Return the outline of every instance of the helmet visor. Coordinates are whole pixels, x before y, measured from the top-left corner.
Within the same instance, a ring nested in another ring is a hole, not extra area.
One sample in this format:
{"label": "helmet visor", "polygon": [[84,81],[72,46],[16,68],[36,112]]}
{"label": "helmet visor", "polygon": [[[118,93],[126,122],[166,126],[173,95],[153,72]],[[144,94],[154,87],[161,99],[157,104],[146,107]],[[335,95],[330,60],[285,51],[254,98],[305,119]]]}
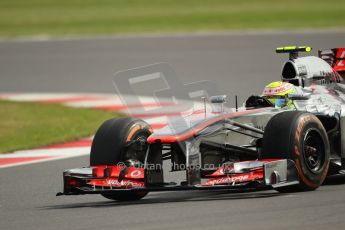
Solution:
{"label": "helmet visor", "polygon": [[265,97],[274,105],[276,106],[274,107],[278,107],[280,108],[285,106],[287,102],[287,98],[285,97],[275,96],[271,96],[269,97]]}

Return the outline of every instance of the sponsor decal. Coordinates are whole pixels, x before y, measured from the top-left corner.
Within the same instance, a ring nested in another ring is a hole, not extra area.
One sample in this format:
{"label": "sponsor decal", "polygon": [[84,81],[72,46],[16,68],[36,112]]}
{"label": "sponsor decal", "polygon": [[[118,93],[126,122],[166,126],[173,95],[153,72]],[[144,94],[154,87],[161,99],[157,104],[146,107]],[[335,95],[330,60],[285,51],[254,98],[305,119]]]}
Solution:
{"label": "sponsor decal", "polygon": [[274,95],[282,93],[289,91],[292,87],[291,85],[284,82],[281,82],[278,86],[272,87],[266,87],[264,90],[263,94],[266,95]]}
{"label": "sponsor decal", "polygon": [[298,69],[299,75],[302,76],[307,75],[307,69],[305,65],[301,65],[297,67]]}
{"label": "sponsor decal", "polygon": [[295,148],[299,149],[298,146],[300,143],[300,138],[302,130],[304,127],[306,123],[307,122],[312,119],[311,118],[310,116],[305,116],[304,118],[303,116],[298,124],[295,135],[295,141],[296,143]]}
{"label": "sponsor decal", "polygon": [[[110,175],[110,177],[119,177],[120,172],[126,167],[124,163],[120,162],[115,166],[94,166],[93,169],[93,176],[98,178],[102,178],[106,175],[105,173],[106,170],[110,171],[109,172],[107,175]],[[128,166],[128,171],[126,175],[125,174],[125,178],[130,179],[143,179],[144,177],[144,169],[139,167],[134,167],[130,166],[129,168]]]}
{"label": "sponsor decal", "polygon": [[132,187],[137,188],[137,187],[141,188],[139,187],[144,187],[143,184],[143,182],[139,182],[127,180],[123,180],[120,182],[116,179],[108,179],[107,178],[106,183],[111,186],[126,187]]}
{"label": "sponsor decal", "polygon": [[118,179],[119,178],[112,178],[110,179],[96,180],[92,180],[87,183],[88,184],[93,186],[108,187],[127,188],[143,188],[145,187],[144,182],[140,181],[128,180],[123,180],[119,182]]}
{"label": "sponsor decal", "polygon": [[[339,66],[344,67],[345,65],[344,60],[340,60],[337,62],[337,66]],[[343,50],[340,55],[339,57],[340,59],[344,59],[345,57],[345,50]]]}
{"label": "sponsor decal", "polygon": [[335,71],[344,72],[345,70],[345,48],[339,48],[337,49],[336,60],[333,67]]}
{"label": "sponsor decal", "polygon": [[244,182],[249,180],[249,175],[240,175],[238,176],[224,177],[215,179],[211,179],[206,182],[206,185],[217,185],[226,184],[230,184],[238,182]]}
{"label": "sponsor decal", "polygon": [[132,178],[136,178],[141,176],[142,174],[143,173],[139,170],[136,169],[134,170],[130,173],[130,177]]}

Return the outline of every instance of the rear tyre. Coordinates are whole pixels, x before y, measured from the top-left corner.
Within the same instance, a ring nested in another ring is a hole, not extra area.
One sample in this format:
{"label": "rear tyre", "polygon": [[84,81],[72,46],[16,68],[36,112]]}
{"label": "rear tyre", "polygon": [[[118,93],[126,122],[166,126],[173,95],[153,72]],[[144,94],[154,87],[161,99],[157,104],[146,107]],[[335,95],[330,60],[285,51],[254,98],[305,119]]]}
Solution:
{"label": "rear tyre", "polygon": [[[90,166],[105,165],[115,165],[121,162],[126,163],[130,162],[131,163],[135,162],[140,163],[144,162],[147,147],[146,140],[152,133],[151,127],[145,122],[141,120],[127,117],[127,118],[110,119],[104,122],[99,128],[96,133],[91,147],[90,160]],[[113,192],[109,194],[101,194],[106,198],[113,200],[123,201],[138,200],[146,196],[148,192],[141,192],[129,191],[123,192],[119,191],[115,193]],[[136,140],[143,144],[139,146],[127,146],[128,143],[135,140]]]}
{"label": "rear tyre", "polygon": [[298,185],[277,188],[276,190],[280,192],[293,192],[314,190],[322,184],[327,174],[329,165],[330,149],[327,133],[319,119],[314,115],[310,113],[297,111],[290,111],[280,113],[271,118],[265,129],[263,141],[262,157],[267,159],[270,158],[284,158],[293,160],[295,162],[300,182]]}

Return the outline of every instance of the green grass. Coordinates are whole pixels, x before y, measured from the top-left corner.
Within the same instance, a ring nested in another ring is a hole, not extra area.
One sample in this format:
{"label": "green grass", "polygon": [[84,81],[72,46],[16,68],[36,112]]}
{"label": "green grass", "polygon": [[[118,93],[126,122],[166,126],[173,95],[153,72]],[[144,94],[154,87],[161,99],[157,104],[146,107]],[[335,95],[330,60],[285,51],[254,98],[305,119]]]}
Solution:
{"label": "green grass", "polygon": [[82,137],[88,137],[94,134],[100,124],[105,120],[114,117],[121,116],[112,112],[108,112],[89,109],[70,108],[59,105],[46,105],[24,102],[17,102],[1,101],[0,99],[0,153],[8,152],[21,149],[28,149],[43,146],[54,143],[59,143],[71,140],[76,140]]}
{"label": "green grass", "polygon": [[266,0],[134,0],[5,0],[0,0],[0,36],[7,37],[33,35],[94,35],[165,32],[214,31],[228,30],[261,29],[320,28],[338,27],[345,28],[345,1],[337,0],[294,0],[288,1]]}

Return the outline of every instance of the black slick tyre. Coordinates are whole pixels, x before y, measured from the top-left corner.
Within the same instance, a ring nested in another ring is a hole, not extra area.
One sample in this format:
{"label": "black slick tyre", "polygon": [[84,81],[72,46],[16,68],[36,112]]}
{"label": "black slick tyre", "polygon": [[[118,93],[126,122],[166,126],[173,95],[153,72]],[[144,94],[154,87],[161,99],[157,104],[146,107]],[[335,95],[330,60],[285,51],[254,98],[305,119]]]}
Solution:
{"label": "black slick tyre", "polygon": [[[128,117],[124,118],[120,118],[107,120],[100,126],[96,133],[91,147],[90,160],[90,166],[105,165],[115,165],[121,162],[125,163],[129,161],[139,162],[143,163],[144,161],[146,150],[145,145],[138,150],[136,147],[129,147],[128,143],[132,141],[138,140],[145,143],[148,136],[152,135],[152,129],[147,123],[141,120]],[[147,192],[127,191],[125,192],[119,191],[110,193],[102,194],[104,197],[112,200],[125,201],[138,200],[147,195]]]}
{"label": "black slick tyre", "polygon": [[293,192],[314,190],[322,184],[328,172],[330,153],[330,148],[327,134],[320,120],[314,115],[310,113],[297,111],[286,111],[278,114],[272,117],[265,128],[263,140],[262,159],[277,158],[292,159],[295,163],[300,183],[298,185],[276,188],[280,192]]}

